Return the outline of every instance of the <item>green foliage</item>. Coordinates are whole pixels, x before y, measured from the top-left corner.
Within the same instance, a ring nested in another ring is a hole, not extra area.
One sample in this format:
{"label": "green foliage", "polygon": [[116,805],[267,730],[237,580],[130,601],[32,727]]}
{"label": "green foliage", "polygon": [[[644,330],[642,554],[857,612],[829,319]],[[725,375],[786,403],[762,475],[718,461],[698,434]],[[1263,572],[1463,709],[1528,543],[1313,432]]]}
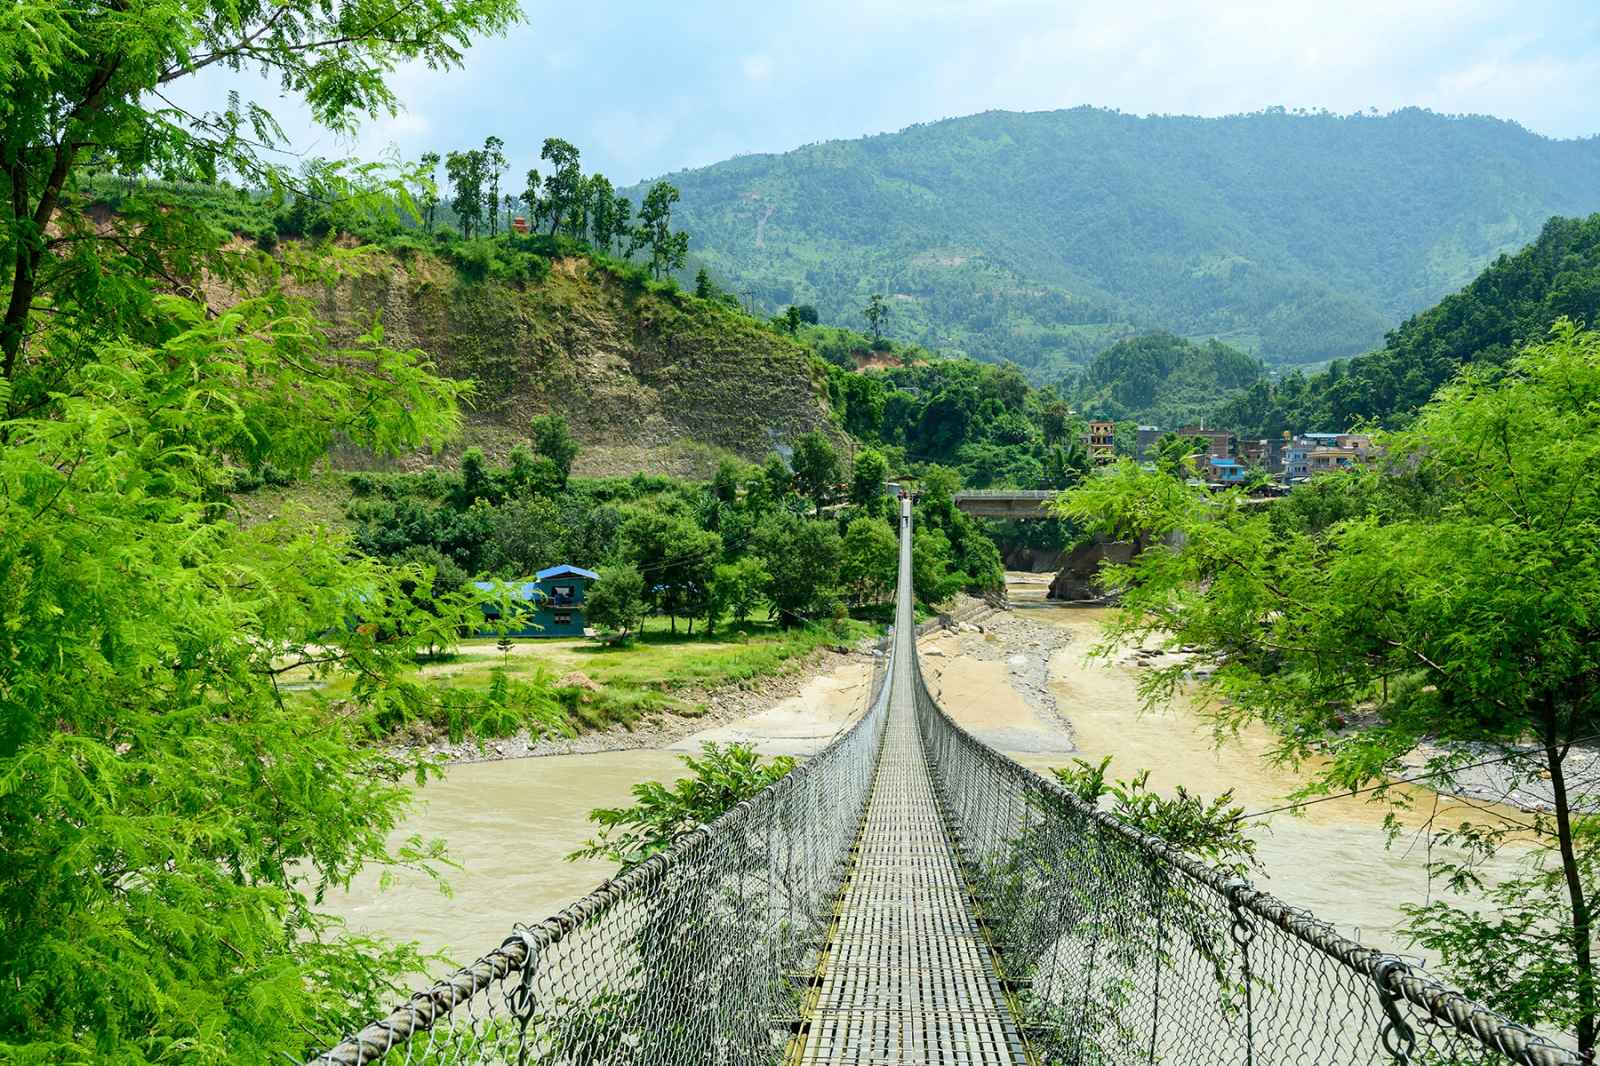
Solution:
{"label": "green foliage", "polygon": [[812,501],[814,507],[819,511],[837,498],[843,477],[842,463],[831,441],[819,431],[800,435],[795,441],[791,463],[797,491]]}
{"label": "green foliage", "polygon": [[[0,1007],[0,1042],[19,1058],[53,1062],[300,1059],[332,1039],[379,1002],[418,966],[415,953],[344,935],[317,903],[366,864],[430,865],[439,853],[418,841],[388,846],[410,799],[405,779],[426,775],[430,766],[358,742],[369,721],[396,704],[426,700],[404,677],[418,652],[448,641],[473,604],[436,596],[426,608],[410,595],[427,576],[422,567],[391,569],[350,553],[347,539],[274,521],[240,529],[214,503],[234,468],[272,466],[300,475],[340,437],[392,454],[454,431],[458,386],[432,377],[418,354],[385,348],[375,333],[343,348],[330,343],[304,305],[276,294],[242,301],[220,317],[172,296],[157,299],[160,315],[181,327],[160,343],[103,342],[58,383],[57,400],[46,413],[0,420],[0,722],[0,823],[3,827],[0,969],[10,993]],[[284,700],[276,678],[294,667],[348,682],[348,703],[338,714],[316,701]]]}
{"label": "green foliage", "polygon": [[889,310],[882,293],[872,293],[861,313],[863,318],[867,321],[875,346],[882,338],[883,328],[889,317]]}
{"label": "green foliage", "polygon": [[638,215],[639,220],[629,244],[629,255],[642,248],[649,251],[649,266],[652,277],[659,279],[665,274],[682,267],[687,257],[688,235],[684,231],[672,231],[672,205],[680,199],[679,189],[669,183],[658,181],[652,185],[644,196]]}
{"label": "green foliage", "polygon": [[645,609],[645,578],[636,568],[625,566],[610,566],[600,571],[601,578],[590,586],[586,594],[584,607],[586,619],[598,628],[616,633],[624,640],[642,625]]}
{"label": "green foliage", "polygon": [[[1440,898],[1413,909],[1413,933],[1469,991],[1523,1022],[1556,1025],[1574,1033],[1581,1050],[1595,1047],[1597,999],[1593,953],[1598,831],[1592,814],[1574,812],[1570,783],[1575,745],[1600,733],[1600,395],[1600,335],[1561,321],[1546,341],[1523,350],[1500,367],[1470,364],[1426,406],[1408,430],[1378,435],[1383,465],[1328,477],[1314,492],[1263,508],[1242,506],[1235,492],[1216,497],[1128,462],[1066,494],[1062,510],[1094,531],[1153,543],[1127,566],[1108,569],[1106,583],[1122,590],[1123,607],[1107,637],[1112,646],[1147,640],[1199,650],[1180,666],[1146,670],[1140,684],[1149,700],[1165,699],[1201,664],[1215,671],[1204,683],[1223,727],[1258,718],[1279,731],[1284,758],[1322,758],[1311,793],[1377,786],[1379,797],[1404,802],[1385,785],[1419,746],[1429,744],[1428,767],[1445,784],[1488,749],[1512,782],[1548,792],[1553,811],[1509,820],[1488,809],[1436,834],[1436,842],[1463,848],[1467,859],[1439,858],[1431,868],[1447,887],[1478,899]],[[1482,913],[1481,863],[1511,842],[1531,849],[1520,871],[1486,896],[1507,910]],[[1181,549],[1153,544],[1170,533],[1181,536]]]}
{"label": "green foliage", "polygon": [[860,517],[852,520],[847,527],[842,543],[839,573],[841,582],[855,603],[876,603],[889,596],[895,585],[898,567],[899,548],[893,527],[878,517]]}
{"label": "green foliage", "polygon": [[1470,284],[1391,332],[1381,350],[1330,366],[1326,372],[1309,378],[1293,373],[1269,389],[1263,384],[1232,400],[1215,417],[1247,436],[1275,436],[1284,429],[1331,428],[1341,431],[1365,420],[1404,425],[1463,364],[1503,367],[1523,342],[1543,336],[1561,316],[1590,325],[1600,320],[1600,213],[1583,219],[1550,219],[1536,241],[1512,256],[1501,256]]}
{"label": "green foliage", "polygon": [[691,627],[695,618],[703,617],[703,605],[714,569],[722,554],[722,540],[718,534],[704,529],[689,515],[650,509],[636,509],[619,530],[618,537],[622,558],[645,574],[646,598],[654,613],[668,615],[674,633],[678,617],[689,618]]}
{"label": "green foliage", "polygon": [[1122,340],[1095,356],[1083,373],[1075,380],[1071,400],[1088,417],[1114,419],[1128,418],[1175,426],[1194,421],[1263,377],[1263,368],[1257,359],[1215,340],[1195,343],[1162,331]]}
{"label": "green foliage", "polygon": [[1098,807],[1105,796],[1111,797],[1110,813],[1120,821],[1159,838],[1199,860],[1240,877],[1261,866],[1256,856],[1256,843],[1241,820],[1245,810],[1233,802],[1233,791],[1229,789],[1208,802],[1179,785],[1170,799],[1154,791],[1148,786],[1149,770],[1141,770],[1133,779],[1107,782],[1106,773],[1112,758],[1108,755],[1096,764],[1076,757],[1071,767],[1055,767],[1050,770],[1060,784],[1090,806]]}
{"label": "green foliage", "polygon": [[564,416],[557,414],[543,414],[531,419],[529,434],[538,455],[549,460],[560,473],[560,482],[557,488],[565,488],[574,461],[580,449]]}
{"label": "green foliage", "polygon": [[589,817],[599,828],[595,837],[570,856],[569,860],[600,857],[616,863],[624,872],[671,846],[681,836],[713,820],[789,773],[795,761],[786,755],[762,760],[750,746],[735,744],[725,746],[707,742],[698,756],[679,756],[689,773],[670,786],[656,781],[641,782],[632,789],[637,802],[629,807],[593,810]]}
{"label": "green foliage", "polygon": [[769,577],[766,593],[779,620],[785,627],[831,613],[836,595],[842,542],[833,523],[801,518],[787,511],[777,511],[764,519],[755,532],[755,550],[764,561]]}
{"label": "green foliage", "polygon": [[[1155,327],[1192,337],[1217,337],[1272,362],[1305,362],[1357,354],[1381,343],[1385,329],[1458,288],[1498,255],[1531,240],[1550,215],[1600,210],[1600,142],[1547,140],[1511,123],[1477,116],[1451,118],[1412,108],[1384,116],[1285,113],[1282,109],[1218,118],[1136,115],[1078,107],[1044,114],[995,112],[913,126],[897,133],[730,160],[673,176],[683,195],[679,216],[696,237],[696,255],[716,274],[771,308],[814,303],[825,321],[854,322],[871,292],[889,296],[894,337],[992,362],[1014,360],[1038,380],[1051,380],[1122,337]],[[763,218],[763,244],[756,248],[749,235]]]}
{"label": "green foliage", "polygon": [[711,602],[716,615],[728,614],[738,623],[743,623],[753,614],[771,580],[764,561],[758,557],[746,556],[732,562],[716,566],[713,577]]}
{"label": "green foliage", "polygon": [[849,499],[852,506],[872,511],[881,510],[886,514],[890,500],[887,494],[888,462],[881,452],[868,448],[856,455],[851,472]]}
{"label": "green foliage", "polygon": [[931,608],[936,608],[960,590],[963,576],[955,567],[948,536],[942,530],[917,528],[913,534],[913,564],[912,571],[913,591],[919,601]]}

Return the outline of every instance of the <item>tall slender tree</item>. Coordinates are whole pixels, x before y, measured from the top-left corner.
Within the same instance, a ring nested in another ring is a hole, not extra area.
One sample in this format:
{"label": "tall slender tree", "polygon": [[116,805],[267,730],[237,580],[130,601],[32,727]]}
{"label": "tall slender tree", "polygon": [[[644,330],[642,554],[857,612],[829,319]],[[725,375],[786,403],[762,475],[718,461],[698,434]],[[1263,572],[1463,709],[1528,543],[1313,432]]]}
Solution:
{"label": "tall slender tree", "polygon": [[507,164],[504,152],[504,142],[496,136],[492,135],[486,138],[482,151],[483,167],[483,192],[485,203],[488,209],[489,233],[491,237],[497,235],[499,230],[500,192],[500,180]]}
{"label": "tall slender tree", "polygon": [[451,206],[463,235],[469,238],[481,231],[483,222],[485,161],[483,150],[474,149],[463,152],[450,152],[446,158],[445,163],[452,190]]}
{"label": "tall slender tree", "polygon": [[432,232],[440,199],[438,191],[438,169],[442,160],[439,153],[430,151],[421,156],[419,162],[419,175],[421,182],[419,189],[418,204],[422,217],[425,232]]}
{"label": "tall slender tree", "polygon": [[883,327],[889,316],[889,310],[883,294],[875,293],[870,296],[867,306],[863,309],[862,313],[868,324],[875,343],[882,340]]}
{"label": "tall slender tree", "polygon": [[680,194],[676,187],[664,181],[653,184],[646,194],[628,251],[630,255],[640,249],[648,249],[650,253],[650,269],[653,277],[659,279],[663,273],[682,267],[687,258],[688,240],[687,232],[671,230],[671,205],[679,200]]}
{"label": "tall slender tree", "polygon": [[568,141],[558,138],[546,138],[541,149],[541,158],[551,164],[553,171],[544,179],[543,198],[551,235],[555,234],[576,215],[581,215],[585,190],[578,149]]}

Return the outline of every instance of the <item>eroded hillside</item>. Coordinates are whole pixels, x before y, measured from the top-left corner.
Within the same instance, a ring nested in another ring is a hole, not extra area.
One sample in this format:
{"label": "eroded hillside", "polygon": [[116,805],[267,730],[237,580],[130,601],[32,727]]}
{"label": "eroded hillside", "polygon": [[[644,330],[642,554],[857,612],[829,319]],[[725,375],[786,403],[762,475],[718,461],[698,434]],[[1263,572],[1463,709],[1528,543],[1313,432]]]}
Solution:
{"label": "eroded hillside", "polygon": [[[524,283],[467,280],[452,267],[428,255],[377,253],[366,271],[331,288],[307,290],[339,333],[356,334],[378,314],[389,344],[423,349],[446,375],[478,382],[461,446],[478,445],[494,458],[522,436],[530,416],[551,411],[564,414],[584,447],[578,466],[583,474],[630,473],[637,470],[702,473],[723,449],[756,460],[805,431],[828,428],[825,392],[803,347],[723,305],[682,294],[647,290],[580,256],[557,260],[546,277]],[[339,465],[368,466],[369,457],[341,453]]]}

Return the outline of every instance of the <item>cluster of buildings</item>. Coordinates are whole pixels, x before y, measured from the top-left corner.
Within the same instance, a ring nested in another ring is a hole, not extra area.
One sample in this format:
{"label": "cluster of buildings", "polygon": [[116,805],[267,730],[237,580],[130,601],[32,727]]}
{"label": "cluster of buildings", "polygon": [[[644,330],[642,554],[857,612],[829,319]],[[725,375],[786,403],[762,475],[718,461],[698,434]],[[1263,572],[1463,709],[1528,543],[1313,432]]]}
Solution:
{"label": "cluster of buildings", "polygon": [[[1191,425],[1170,430],[1141,424],[1136,430],[1135,457],[1140,463],[1154,460],[1157,442],[1169,432],[1185,438],[1202,438],[1207,445],[1198,462],[1208,483],[1224,486],[1243,483],[1254,469],[1264,471],[1286,487],[1301,483],[1319,473],[1346,468],[1366,462],[1375,451],[1370,436],[1355,432],[1283,434],[1280,438],[1242,439],[1230,430]],[[1114,459],[1114,421],[1090,421],[1085,442],[1092,460],[1100,464]]]}

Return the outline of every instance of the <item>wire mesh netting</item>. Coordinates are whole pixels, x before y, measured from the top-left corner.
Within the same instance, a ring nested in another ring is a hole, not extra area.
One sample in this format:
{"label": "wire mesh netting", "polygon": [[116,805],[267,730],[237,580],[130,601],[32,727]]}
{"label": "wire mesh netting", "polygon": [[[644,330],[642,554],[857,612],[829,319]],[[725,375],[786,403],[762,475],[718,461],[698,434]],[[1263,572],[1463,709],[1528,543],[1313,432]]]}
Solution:
{"label": "wire mesh netting", "polygon": [[822,932],[827,925],[871,784],[883,733],[889,662],[881,645],[867,712],[823,750],[761,793],[536,926],[520,927],[496,950],[412,997],[407,1003],[315,1059],[320,1066],[351,1066],[370,1062],[432,1064],[579,1064],[605,1066],[715,1062],[734,1066],[781,1061]]}
{"label": "wire mesh netting", "polygon": [[1042,1063],[1180,1063],[1184,1066],[1263,1066],[1282,1063],[1452,1063],[1578,1066],[1577,1053],[1474,1003],[1411,964],[1343,937],[1333,927],[1116,820],[972,737],[939,708],[912,662],[923,750],[1009,985],[1035,1062]]}

